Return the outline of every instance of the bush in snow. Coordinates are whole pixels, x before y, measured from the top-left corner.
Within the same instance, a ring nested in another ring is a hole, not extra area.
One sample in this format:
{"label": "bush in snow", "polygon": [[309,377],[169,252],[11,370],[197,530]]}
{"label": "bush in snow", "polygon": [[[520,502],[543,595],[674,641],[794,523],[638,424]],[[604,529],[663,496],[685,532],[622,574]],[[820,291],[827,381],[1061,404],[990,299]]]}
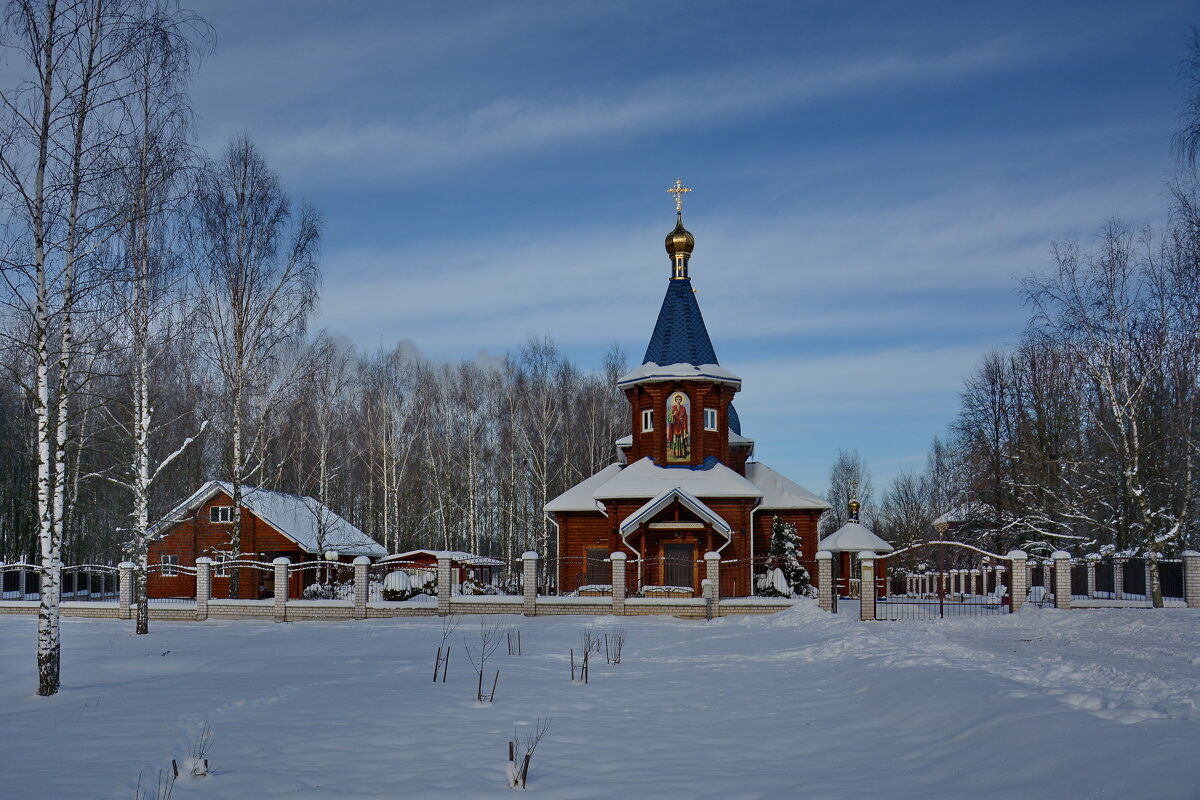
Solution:
{"label": "bush in snow", "polygon": [[772,536],[767,564],[767,572],[758,577],[757,586],[760,595],[784,597],[801,596],[815,596],[809,573],[800,563],[800,539],[794,524],[785,522],[778,516],[774,516],[772,527]]}
{"label": "bush in snow", "polygon": [[502,593],[500,589],[494,586],[483,583],[473,576],[466,576],[461,585],[461,595],[496,595]]}
{"label": "bush in snow", "polygon": [[305,600],[322,600],[353,599],[353,583],[314,583],[304,588],[302,595]]}
{"label": "bush in snow", "polygon": [[385,601],[406,601],[422,595],[437,597],[437,582],[436,573],[429,570],[418,571],[411,575],[404,571],[397,570],[388,574],[385,579],[382,596]]}

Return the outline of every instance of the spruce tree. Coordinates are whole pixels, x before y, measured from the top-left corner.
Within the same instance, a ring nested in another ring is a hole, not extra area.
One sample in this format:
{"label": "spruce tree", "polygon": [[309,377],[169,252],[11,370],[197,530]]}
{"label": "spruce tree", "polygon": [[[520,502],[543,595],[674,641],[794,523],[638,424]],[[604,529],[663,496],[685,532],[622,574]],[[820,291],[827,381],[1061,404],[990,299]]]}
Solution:
{"label": "spruce tree", "polygon": [[[771,543],[768,555],[767,573],[760,578],[760,594],[768,596],[811,596],[812,590],[809,573],[800,563],[801,541],[794,524],[786,522],[777,515],[773,518]],[[779,570],[782,576],[782,581],[775,580],[775,570]]]}

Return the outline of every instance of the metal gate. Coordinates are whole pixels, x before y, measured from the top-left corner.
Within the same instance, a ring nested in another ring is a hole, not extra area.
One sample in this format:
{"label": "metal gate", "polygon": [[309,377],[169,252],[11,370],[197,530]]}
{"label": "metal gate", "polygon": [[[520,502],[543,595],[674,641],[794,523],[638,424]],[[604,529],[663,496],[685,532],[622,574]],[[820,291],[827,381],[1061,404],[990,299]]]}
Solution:
{"label": "metal gate", "polygon": [[977,616],[1006,614],[1012,611],[1010,590],[1012,562],[1006,557],[958,542],[933,541],[898,550],[878,559],[875,584],[877,620],[928,619],[958,616]]}

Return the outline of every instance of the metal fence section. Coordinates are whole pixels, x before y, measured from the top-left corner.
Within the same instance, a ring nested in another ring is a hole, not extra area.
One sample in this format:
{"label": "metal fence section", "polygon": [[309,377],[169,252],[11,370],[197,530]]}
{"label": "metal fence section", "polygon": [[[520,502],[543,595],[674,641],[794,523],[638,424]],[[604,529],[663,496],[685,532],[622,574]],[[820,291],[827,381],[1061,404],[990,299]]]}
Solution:
{"label": "metal fence section", "polygon": [[[233,574],[237,571],[239,583],[243,586],[256,586],[258,590],[254,593],[259,600],[265,600],[271,595],[274,579],[274,564],[244,559],[217,562],[213,564],[212,578],[232,578]],[[226,599],[218,594],[214,587],[213,600]]]}
{"label": "metal fence section", "polygon": [[[322,560],[314,560],[295,563],[288,565],[287,600],[352,600],[354,595],[354,570],[351,564],[336,561]],[[272,577],[267,587],[268,596],[274,597],[280,588],[274,585],[274,565],[265,565],[271,567]]]}
{"label": "metal fence section", "polygon": [[119,568],[102,565],[75,565],[62,569],[62,582],[61,599],[65,601],[116,601],[119,597]]}
{"label": "metal fence section", "polygon": [[[1084,597],[1129,602],[1150,602],[1149,581],[1149,566],[1145,557],[1090,556],[1085,562],[1084,569]],[[1184,565],[1182,559],[1160,559],[1158,563],[1160,584],[1164,600],[1184,601]],[[1094,591],[1089,593],[1087,589],[1087,570],[1094,571]],[[1073,580],[1073,594],[1078,593]]]}
{"label": "metal fence section", "polygon": [[387,560],[371,565],[368,569],[369,589],[368,598],[370,602],[386,601],[391,602],[405,602],[421,596],[432,598],[437,595],[437,566],[424,562],[397,560]]}
{"label": "metal fence section", "polygon": [[611,563],[608,558],[566,557],[539,559],[538,574],[538,596],[567,596],[579,593],[599,595],[605,592],[611,593]]}
{"label": "metal fence section", "polygon": [[1011,582],[1012,563],[1008,558],[957,542],[938,541],[911,546],[877,559],[874,583],[876,620],[933,619],[962,616],[986,616],[1010,613],[1011,603],[1008,587]]}
{"label": "metal fence section", "polygon": [[37,566],[26,563],[15,563],[13,564],[0,564],[0,599],[7,600],[40,601],[40,578]]}
{"label": "metal fence section", "polygon": [[185,578],[185,581],[177,581],[178,586],[172,586],[174,594],[164,597],[151,597],[147,599],[150,604],[161,605],[172,605],[195,604],[196,587],[195,582],[196,568],[192,566],[156,563],[147,565],[147,576],[158,575],[167,578]]}
{"label": "metal fence section", "polygon": [[627,591],[630,596],[671,598],[683,598],[699,596],[698,588],[705,573],[705,562],[701,559],[661,556],[635,560],[629,563],[635,566],[637,579],[631,585],[627,585]]}

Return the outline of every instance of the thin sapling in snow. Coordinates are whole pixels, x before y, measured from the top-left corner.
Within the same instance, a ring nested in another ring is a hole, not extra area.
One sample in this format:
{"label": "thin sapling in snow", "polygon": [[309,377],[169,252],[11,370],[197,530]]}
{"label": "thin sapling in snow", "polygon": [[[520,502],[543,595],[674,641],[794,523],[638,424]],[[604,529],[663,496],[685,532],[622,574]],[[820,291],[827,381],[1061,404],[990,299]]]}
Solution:
{"label": "thin sapling in snow", "polygon": [[606,659],[609,664],[620,664],[625,637],[625,631],[620,628],[616,628],[604,635]]}
{"label": "thin sapling in snow", "polygon": [[538,745],[549,729],[552,719],[548,718],[544,721],[539,717],[532,730],[527,735],[522,736],[514,732],[514,740],[509,742],[509,752],[508,775],[510,786],[514,788],[525,788],[532,756]]}
{"label": "thin sapling in snow", "polygon": [[[474,641],[464,634],[464,644],[468,659],[477,673],[477,687],[476,702],[485,703],[483,684],[486,661],[493,655],[500,642],[500,627],[498,623],[486,621],[480,618],[478,640]],[[487,702],[491,702],[494,698],[495,684],[498,680],[498,670],[493,685],[492,695]]]}
{"label": "thin sapling in snow", "polygon": [[457,628],[461,622],[461,617],[455,617],[451,614],[441,618],[442,624],[441,628],[442,632],[441,642],[438,648],[433,677],[433,682],[438,682],[439,668],[442,676],[442,683],[446,681],[450,651],[450,647],[447,643],[448,638]]}
{"label": "thin sapling in snow", "polygon": [[137,784],[134,791],[133,800],[170,800],[175,782],[175,774],[174,770],[167,772],[159,771],[157,781],[151,785],[143,788],[142,783],[143,774],[139,772]]}
{"label": "thin sapling in snow", "polygon": [[213,744],[213,733],[209,723],[206,719],[202,724],[195,739],[188,748],[188,756],[183,765],[183,771],[196,778],[208,776],[210,770],[207,756]]}

